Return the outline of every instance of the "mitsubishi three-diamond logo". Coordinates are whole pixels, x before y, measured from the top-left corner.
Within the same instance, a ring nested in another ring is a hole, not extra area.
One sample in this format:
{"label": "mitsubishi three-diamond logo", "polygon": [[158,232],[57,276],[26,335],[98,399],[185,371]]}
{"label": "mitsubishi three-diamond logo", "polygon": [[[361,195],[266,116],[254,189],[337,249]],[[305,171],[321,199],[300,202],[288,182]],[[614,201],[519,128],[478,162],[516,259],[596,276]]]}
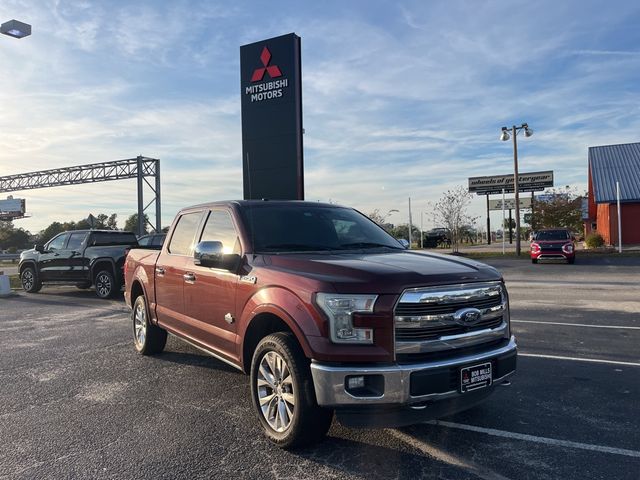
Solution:
{"label": "mitsubishi three-diamond logo", "polygon": [[272,78],[282,77],[282,73],[277,65],[269,65],[271,58],[271,53],[265,45],[260,56],[263,67],[255,69],[251,78],[251,82],[255,82],[260,81],[263,79],[265,72]]}
{"label": "mitsubishi three-diamond logo", "polygon": [[[273,56],[267,46],[264,46],[260,55],[260,59],[262,66],[255,69],[251,77],[251,84],[245,87],[245,95],[250,96],[251,103],[283,97],[283,89],[288,88],[288,80],[283,74],[279,67],[271,62]],[[269,81],[262,81],[269,79]]]}

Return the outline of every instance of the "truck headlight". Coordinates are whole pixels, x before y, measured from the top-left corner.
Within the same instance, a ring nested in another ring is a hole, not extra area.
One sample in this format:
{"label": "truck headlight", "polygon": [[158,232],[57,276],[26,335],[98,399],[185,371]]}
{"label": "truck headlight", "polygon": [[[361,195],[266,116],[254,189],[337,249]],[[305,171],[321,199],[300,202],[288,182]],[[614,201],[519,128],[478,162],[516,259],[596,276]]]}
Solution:
{"label": "truck headlight", "polygon": [[359,312],[372,313],[378,295],[335,294],[325,293],[316,293],[316,302],[329,319],[329,328],[331,341],[335,343],[348,343],[373,344],[373,329],[369,328],[355,328],[353,325],[353,313]]}

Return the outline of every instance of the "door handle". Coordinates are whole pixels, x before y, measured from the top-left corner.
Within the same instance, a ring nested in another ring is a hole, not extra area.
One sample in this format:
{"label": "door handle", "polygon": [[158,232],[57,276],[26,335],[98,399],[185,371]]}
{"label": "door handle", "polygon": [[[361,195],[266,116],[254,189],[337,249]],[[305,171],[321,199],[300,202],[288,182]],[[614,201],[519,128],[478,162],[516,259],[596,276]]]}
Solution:
{"label": "door handle", "polygon": [[184,280],[187,282],[192,282],[192,283],[196,281],[196,277],[194,273],[188,272],[183,275]]}
{"label": "door handle", "polygon": [[161,267],[156,267],[155,270],[156,274],[159,275],[164,275],[165,273],[165,269]]}

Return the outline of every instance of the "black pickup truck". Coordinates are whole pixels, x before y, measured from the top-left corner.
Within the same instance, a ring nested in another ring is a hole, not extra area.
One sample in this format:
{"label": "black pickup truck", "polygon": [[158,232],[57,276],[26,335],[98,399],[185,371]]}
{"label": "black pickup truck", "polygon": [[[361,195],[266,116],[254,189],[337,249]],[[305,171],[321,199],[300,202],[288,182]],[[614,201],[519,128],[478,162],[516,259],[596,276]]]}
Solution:
{"label": "black pickup truck", "polygon": [[108,230],[78,230],[61,233],[44,245],[37,245],[21,254],[19,268],[21,283],[24,290],[29,293],[37,293],[42,287],[43,283],[74,284],[80,288],[89,288],[94,284],[98,298],[111,298],[119,291],[124,281],[122,269],[126,255],[129,249],[138,245],[136,236],[131,232]]}

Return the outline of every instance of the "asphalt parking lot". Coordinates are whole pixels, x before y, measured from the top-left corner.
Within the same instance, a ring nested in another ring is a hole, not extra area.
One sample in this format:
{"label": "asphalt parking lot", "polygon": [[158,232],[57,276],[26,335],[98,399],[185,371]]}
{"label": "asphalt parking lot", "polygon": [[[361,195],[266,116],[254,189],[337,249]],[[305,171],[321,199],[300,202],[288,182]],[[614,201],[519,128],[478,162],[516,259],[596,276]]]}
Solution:
{"label": "asphalt parking lot", "polygon": [[511,297],[512,325],[519,342],[518,372],[510,387],[499,387],[487,403],[466,412],[431,423],[398,429],[350,430],[334,422],[327,440],[318,446],[288,453],[271,446],[262,434],[251,409],[247,377],[171,337],[164,355],[144,358],[134,352],[127,309],[122,300],[101,301],[90,292],[67,288],[44,288],[41,294],[0,299],[0,478],[170,478],[399,479],[640,479],[640,257],[593,257],[572,265],[556,264],[534,265],[525,260],[487,259],[504,273]]}

